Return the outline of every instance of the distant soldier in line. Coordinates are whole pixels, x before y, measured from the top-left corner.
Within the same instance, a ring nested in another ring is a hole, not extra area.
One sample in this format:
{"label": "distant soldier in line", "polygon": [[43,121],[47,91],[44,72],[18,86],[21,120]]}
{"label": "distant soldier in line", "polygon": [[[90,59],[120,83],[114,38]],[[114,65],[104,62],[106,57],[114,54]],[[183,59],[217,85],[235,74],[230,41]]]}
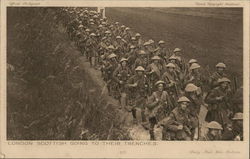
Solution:
{"label": "distant soldier in line", "polygon": [[95,33],[91,33],[90,36],[91,37],[87,40],[86,44],[88,55],[88,57],[87,57],[89,60],[91,66],[95,67],[95,57],[97,53],[97,49],[96,45],[97,47],[96,38],[95,40],[96,35]]}
{"label": "distant soldier in line", "polygon": [[177,61],[176,62],[180,68],[182,73],[185,74],[186,70],[187,72],[188,66],[186,64],[185,60],[181,57],[183,53],[183,52],[180,48],[176,48],[175,47],[174,52],[172,56],[176,57]]}
{"label": "distant soldier in line", "polygon": [[165,41],[161,40],[158,42],[158,46],[155,50],[155,53],[154,54],[159,56],[163,59],[165,60],[170,57],[170,54],[168,50],[165,45]]}
{"label": "distant soldier in line", "polygon": [[150,139],[153,140],[155,139],[154,132],[154,127],[158,122],[159,121],[163,120],[166,116],[166,115],[170,113],[170,108],[171,103],[170,98],[168,94],[164,89],[165,82],[163,81],[158,81],[154,84],[157,88],[158,89],[154,92],[152,94],[149,98],[148,100],[147,109],[148,117],[150,124],[150,129],[149,127],[150,135]]}
{"label": "distant soldier in line", "polygon": [[143,68],[147,68],[147,67],[149,63],[149,61],[148,61],[146,52],[142,50],[139,51],[139,56],[138,57],[135,61],[133,68],[137,68],[138,66],[142,66]]}
{"label": "distant soldier in line", "polygon": [[161,58],[159,56],[155,56],[151,58],[152,62],[153,63],[149,64],[146,70],[147,73],[151,83],[152,88],[154,84],[159,80],[160,80],[162,75],[164,71],[164,67],[163,66],[160,62]]}
{"label": "distant soldier in line", "polygon": [[204,91],[203,87],[206,82],[205,76],[204,78],[200,71],[200,67],[201,68],[199,64],[195,63],[194,63],[190,66],[189,70],[190,68],[190,73],[185,77],[184,81],[184,85],[189,84],[187,83],[192,83],[196,85],[198,88],[198,93],[201,94],[202,94],[203,90]]}
{"label": "distant soldier in line", "polygon": [[212,89],[218,86],[219,85],[218,80],[219,79],[225,77],[229,78],[228,77],[227,74],[225,72],[226,66],[225,64],[220,62],[220,64],[219,62],[216,66],[216,72],[213,73],[209,80],[209,84],[211,89]]}
{"label": "distant soldier in line", "polygon": [[104,69],[106,81],[107,82],[107,86],[109,94],[109,95],[113,96],[115,94],[114,89],[115,91],[115,85],[113,85],[113,81],[114,83],[112,76],[114,71],[117,67],[118,65],[116,57],[118,57],[113,53],[108,56],[108,60],[106,65]]}
{"label": "distant soldier in line", "polygon": [[218,122],[214,121],[210,121],[212,122],[208,123],[206,127],[208,128],[208,130],[206,134],[204,135],[206,136],[202,136],[200,140],[203,141],[216,141],[221,140],[221,134],[222,134],[221,132],[223,129],[221,125]]}
{"label": "distant soldier in line", "polygon": [[138,107],[141,108],[141,112],[142,122],[144,122],[146,121],[145,110],[146,99],[149,91],[149,82],[145,74],[145,69],[141,66],[139,66],[135,69],[136,73],[136,74],[129,79],[128,82],[127,86],[129,90],[129,96],[130,102],[132,99],[132,103],[129,103],[133,106],[132,109],[132,114],[135,122],[137,122],[136,113],[136,108],[134,107]]}
{"label": "distant soldier in line", "polygon": [[222,77],[224,78],[218,79],[219,86],[211,90],[208,94],[205,100],[205,101],[208,105],[208,112],[206,117],[206,121],[208,122],[212,121],[216,121],[222,125],[222,127],[225,127],[230,122],[229,118],[232,112],[231,100],[232,94],[230,86],[230,81],[228,78]]}
{"label": "distant soldier in line", "polygon": [[129,59],[128,60],[128,62],[131,69],[132,67],[132,66],[135,62],[138,56],[136,48],[134,45],[131,45],[130,47],[130,51],[124,56]]}
{"label": "distant soldier in line", "polygon": [[141,34],[140,33],[136,33],[135,35],[135,39],[137,43],[137,45],[141,50],[143,46],[143,41],[141,37]]}
{"label": "distant soldier in line", "polygon": [[115,82],[119,85],[119,93],[121,97],[120,100],[122,109],[126,109],[125,108],[127,104],[127,100],[126,102],[127,97],[128,91],[127,91],[125,86],[126,86],[128,80],[132,74],[132,73],[129,67],[128,66],[128,60],[126,58],[122,58],[120,61],[120,65],[117,67],[113,73],[113,78]]}
{"label": "distant soldier in line", "polygon": [[175,65],[171,63],[169,63],[166,65],[166,69],[167,68],[165,72],[162,76],[162,80],[166,83],[166,89],[169,94],[171,98],[172,103],[175,105],[177,104],[175,104],[178,99],[178,97],[180,93],[179,84],[180,80],[175,70]]}
{"label": "distant soldier in line", "polygon": [[189,117],[189,113],[188,106],[190,102],[190,101],[187,97],[183,96],[178,99],[178,107],[177,107],[171,112],[169,116],[163,119],[158,125],[162,125],[164,129],[163,130],[163,134],[165,134],[163,140],[186,140],[190,141],[192,138],[191,127],[191,123]]}
{"label": "distant soldier in line", "polygon": [[130,41],[130,40],[132,36],[131,30],[128,26],[127,28],[126,26],[125,31],[122,36],[123,37],[125,41]]}

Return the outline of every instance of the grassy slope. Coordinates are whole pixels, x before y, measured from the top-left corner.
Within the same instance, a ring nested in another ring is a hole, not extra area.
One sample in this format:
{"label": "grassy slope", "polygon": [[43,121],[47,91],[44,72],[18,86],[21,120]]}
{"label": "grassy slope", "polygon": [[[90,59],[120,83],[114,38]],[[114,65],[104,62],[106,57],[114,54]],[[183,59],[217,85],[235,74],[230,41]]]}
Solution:
{"label": "grassy slope", "polygon": [[[228,9],[191,9],[187,8],[181,9],[171,8],[173,9],[163,8],[106,8],[106,15],[113,21],[118,21],[130,27],[135,31],[141,33],[145,39],[153,38],[157,41],[161,39],[165,40],[169,48],[172,50],[176,47],[180,47],[186,52],[184,56],[188,59],[193,58],[197,58],[204,67],[209,66],[211,70],[214,70],[214,65],[220,61],[225,62],[231,75],[239,77],[240,82],[242,85],[243,69],[243,38],[241,10],[237,9],[230,10]],[[227,17],[233,17],[233,21]],[[218,16],[217,19],[213,17]],[[231,13],[231,16],[227,15]]]}

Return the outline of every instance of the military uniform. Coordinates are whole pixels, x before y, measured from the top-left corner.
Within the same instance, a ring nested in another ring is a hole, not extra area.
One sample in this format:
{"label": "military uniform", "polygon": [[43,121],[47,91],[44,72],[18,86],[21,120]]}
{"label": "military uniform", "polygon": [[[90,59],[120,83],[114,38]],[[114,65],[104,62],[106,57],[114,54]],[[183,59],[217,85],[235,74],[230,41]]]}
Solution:
{"label": "military uniform", "polygon": [[[188,111],[184,111],[179,108],[181,107],[176,107],[170,114],[166,119],[164,119],[162,123],[164,126],[165,131],[166,135],[164,138],[166,140],[191,140],[191,136],[190,125],[191,125],[190,120],[188,115]],[[181,125],[183,126],[183,129],[181,130],[178,129],[178,126]]]}
{"label": "military uniform", "polygon": [[[216,121],[222,125],[223,126],[228,123],[230,122],[229,119],[229,111],[232,109],[230,103],[231,105],[230,97],[231,99],[231,90],[228,88],[224,90],[219,86],[209,92],[205,100],[205,101],[208,105],[208,112],[206,117],[206,121]],[[217,99],[217,97],[221,97],[221,99]]]}

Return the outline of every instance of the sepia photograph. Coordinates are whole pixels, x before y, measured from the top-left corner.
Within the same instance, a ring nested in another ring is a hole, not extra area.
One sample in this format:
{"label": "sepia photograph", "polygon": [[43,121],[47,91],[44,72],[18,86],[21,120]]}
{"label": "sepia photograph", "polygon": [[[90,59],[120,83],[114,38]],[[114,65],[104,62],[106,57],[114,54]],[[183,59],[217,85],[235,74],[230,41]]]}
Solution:
{"label": "sepia photograph", "polygon": [[1,73],[0,86],[0,158],[134,158],[185,159],[189,158],[204,159],[249,159],[249,151],[249,29],[250,2],[242,0],[237,1],[229,0],[196,0],[192,1],[180,0],[134,1],[126,0],[118,1],[108,0],[102,1],[74,0],[70,1],[64,0],[53,1],[43,0],[7,0],[0,3],[1,11],[0,38],[0,69]]}
{"label": "sepia photograph", "polygon": [[169,141],[244,141],[243,127],[243,8],[238,8],[156,7],[13,7],[7,7],[7,140],[144,140]]}

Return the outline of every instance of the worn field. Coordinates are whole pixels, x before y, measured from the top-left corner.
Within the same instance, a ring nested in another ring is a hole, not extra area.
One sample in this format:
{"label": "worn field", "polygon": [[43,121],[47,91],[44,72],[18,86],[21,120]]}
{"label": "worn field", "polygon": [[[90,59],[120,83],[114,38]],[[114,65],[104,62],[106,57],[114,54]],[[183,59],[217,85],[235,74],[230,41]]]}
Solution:
{"label": "worn field", "polygon": [[184,56],[188,59],[195,58],[200,61],[200,64],[204,67],[209,66],[211,71],[214,69],[215,64],[221,61],[226,63],[229,71],[231,75],[239,77],[239,83],[241,83],[243,72],[243,29],[242,10],[235,8],[204,8],[130,8],[106,8],[106,16],[113,21],[118,21],[127,26],[131,27],[133,31],[141,33],[146,40],[151,38],[157,41],[162,39],[166,41],[169,48],[172,50],[176,47],[182,48],[184,51]]}

